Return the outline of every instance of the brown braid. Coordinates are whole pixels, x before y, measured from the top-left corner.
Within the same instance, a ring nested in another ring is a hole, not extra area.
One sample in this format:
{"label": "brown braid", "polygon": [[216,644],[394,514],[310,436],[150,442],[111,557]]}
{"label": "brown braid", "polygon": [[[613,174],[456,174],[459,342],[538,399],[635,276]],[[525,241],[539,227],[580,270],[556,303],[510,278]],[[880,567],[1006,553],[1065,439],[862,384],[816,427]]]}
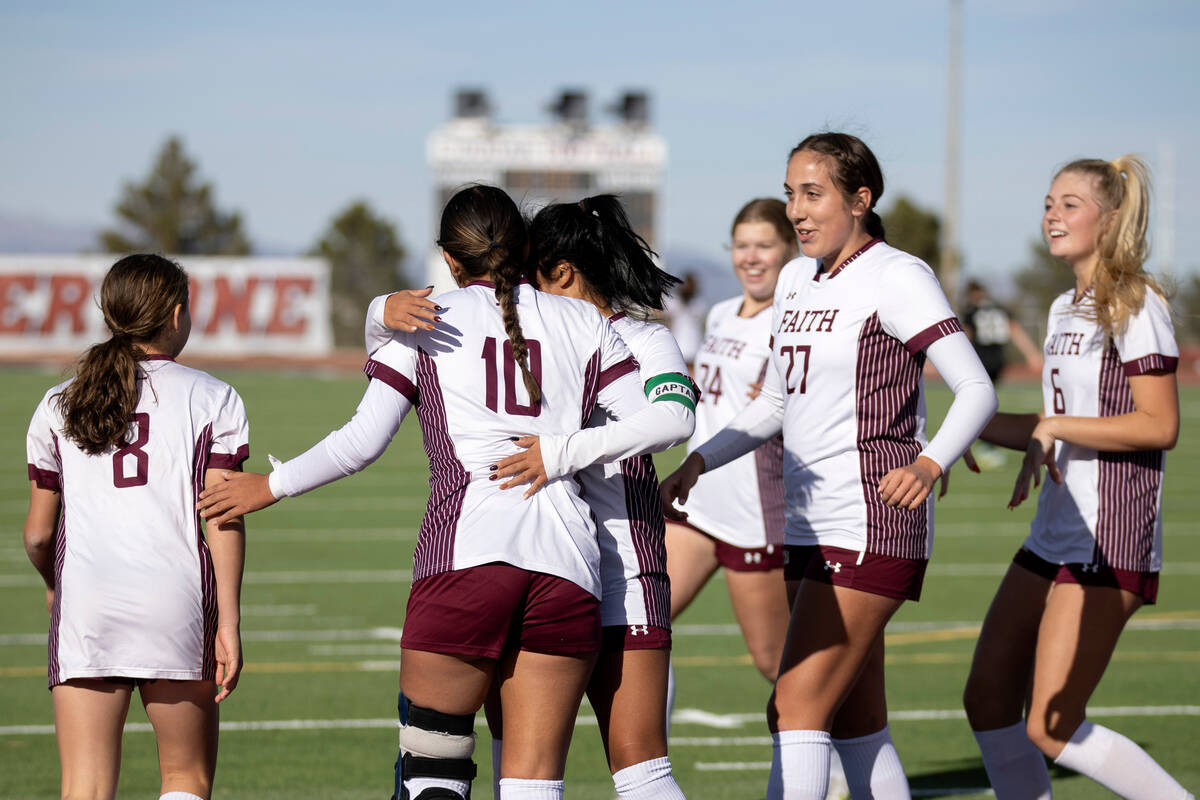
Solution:
{"label": "brown braid", "polygon": [[[521,328],[515,296],[518,285],[522,276],[520,266],[513,264],[502,256],[496,259],[499,265],[492,270],[495,287],[495,294],[500,306],[503,322],[507,336],[512,345],[514,358],[521,370],[523,382],[532,402],[537,403],[542,399],[540,387],[528,366],[528,347]],[[496,247],[493,254],[502,252],[504,248]]]}
{"label": "brown braid", "polygon": [[490,278],[494,285],[506,333],[513,349],[513,355],[521,370],[524,384],[533,402],[539,402],[542,397],[540,388],[528,366],[528,347],[521,328],[515,296],[517,287],[524,275],[524,265],[520,262],[526,248],[527,234],[524,220],[512,199],[502,189],[484,185],[471,185],[451,196],[442,214],[438,244],[458,262],[469,278]]}

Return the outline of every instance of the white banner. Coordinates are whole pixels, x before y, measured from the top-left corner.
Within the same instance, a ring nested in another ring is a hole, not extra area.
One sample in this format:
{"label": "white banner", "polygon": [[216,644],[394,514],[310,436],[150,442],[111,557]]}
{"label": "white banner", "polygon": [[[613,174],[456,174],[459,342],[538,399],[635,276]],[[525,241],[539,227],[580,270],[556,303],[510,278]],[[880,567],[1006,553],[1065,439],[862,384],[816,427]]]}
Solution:
{"label": "white banner", "polygon": [[[193,327],[185,353],[210,356],[241,356],[264,355],[307,357],[329,354],[332,346],[328,266],[323,259],[251,257],[174,257],[191,277],[190,297]],[[76,256],[0,255],[0,355],[76,354],[109,336],[99,308],[99,290],[105,272],[116,261],[116,256]]]}

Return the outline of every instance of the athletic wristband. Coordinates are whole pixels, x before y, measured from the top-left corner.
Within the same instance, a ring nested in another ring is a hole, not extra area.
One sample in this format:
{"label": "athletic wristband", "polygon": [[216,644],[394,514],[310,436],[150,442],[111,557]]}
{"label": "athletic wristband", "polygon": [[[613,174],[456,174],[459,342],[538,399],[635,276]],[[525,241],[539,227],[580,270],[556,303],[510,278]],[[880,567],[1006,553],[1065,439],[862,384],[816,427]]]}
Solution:
{"label": "athletic wristband", "polygon": [[678,373],[666,373],[653,377],[645,382],[645,392],[649,403],[664,402],[677,402],[694,412],[698,397],[699,391],[689,377]]}

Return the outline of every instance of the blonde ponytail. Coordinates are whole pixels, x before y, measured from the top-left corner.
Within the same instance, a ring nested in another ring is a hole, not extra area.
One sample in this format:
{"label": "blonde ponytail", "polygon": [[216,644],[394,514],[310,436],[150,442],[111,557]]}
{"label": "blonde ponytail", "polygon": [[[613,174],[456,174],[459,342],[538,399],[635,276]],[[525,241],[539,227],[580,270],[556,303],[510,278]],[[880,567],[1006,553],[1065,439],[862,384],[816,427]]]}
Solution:
{"label": "blonde ponytail", "polygon": [[1083,313],[1112,335],[1122,332],[1130,317],[1142,309],[1147,289],[1163,296],[1162,287],[1143,269],[1150,250],[1147,235],[1151,186],[1149,171],[1145,163],[1136,155],[1125,155],[1111,162],[1095,159],[1077,160],[1063,167],[1058,174],[1073,173],[1091,176],[1096,200],[1103,216],[1111,215],[1111,220],[1102,227],[1097,247],[1098,262],[1092,285],[1094,303],[1083,307]]}

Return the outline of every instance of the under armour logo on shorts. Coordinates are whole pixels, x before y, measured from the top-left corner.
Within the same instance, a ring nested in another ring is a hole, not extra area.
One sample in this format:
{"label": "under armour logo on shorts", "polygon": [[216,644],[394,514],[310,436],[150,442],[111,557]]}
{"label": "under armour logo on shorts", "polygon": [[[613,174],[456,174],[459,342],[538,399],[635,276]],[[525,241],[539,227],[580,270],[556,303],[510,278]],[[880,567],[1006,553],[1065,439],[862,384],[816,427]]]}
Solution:
{"label": "under armour logo on shorts", "polygon": [[1086,573],[1089,572],[1096,573],[1100,570],[1100,565],[1096,564],[1086,564],[1081,567],[1082,571]]}
{"label": "under armour logo on shorts", "polygon": [[827,560],[825,562],[825,570],[830,571],[836,573],[840,573],[842,566],[840,562],[833,563]]}
{"label": "under armour logo on shorts", "polygon": [[630,625],[630,631],[631,635],[635,636],[640,635],[648,635],[649,631],[648,625]]}
{"label": "under armour logo on shorts", "polygon": [[755,552],[746,552],[744,555],[745,563],[749,564],[754,563],[761,563],[762,557],[761,553]]}

